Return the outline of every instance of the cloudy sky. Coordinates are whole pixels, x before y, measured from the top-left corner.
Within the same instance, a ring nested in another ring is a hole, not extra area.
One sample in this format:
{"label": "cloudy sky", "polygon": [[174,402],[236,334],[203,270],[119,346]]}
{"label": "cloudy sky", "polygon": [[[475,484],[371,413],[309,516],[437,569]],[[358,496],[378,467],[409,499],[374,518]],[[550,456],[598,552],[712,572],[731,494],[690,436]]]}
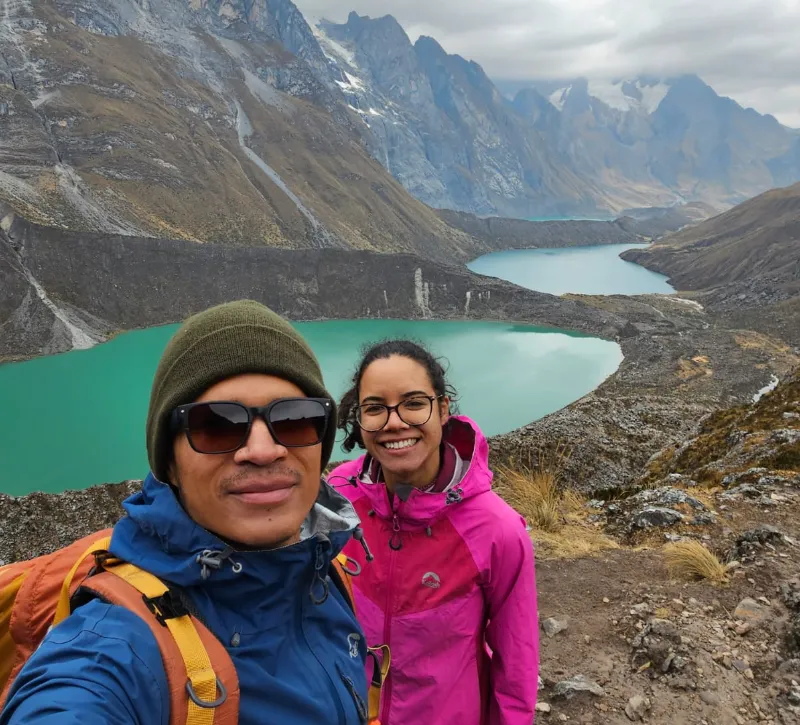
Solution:
{"label": "cloudy sky", "polygon": [[457,53],[480,63],[493,79],[549,79],[581,76],[602,79],[648,74],[665,76],[694,71],[721,93],[762,112],[774,114],[783,123],[800,128],[800,0],[294,0],[301,10],[310,15],[343,22],[351,10],[374,17],[392,13],[414,41],[421,33],[436,38],[449,53]]}

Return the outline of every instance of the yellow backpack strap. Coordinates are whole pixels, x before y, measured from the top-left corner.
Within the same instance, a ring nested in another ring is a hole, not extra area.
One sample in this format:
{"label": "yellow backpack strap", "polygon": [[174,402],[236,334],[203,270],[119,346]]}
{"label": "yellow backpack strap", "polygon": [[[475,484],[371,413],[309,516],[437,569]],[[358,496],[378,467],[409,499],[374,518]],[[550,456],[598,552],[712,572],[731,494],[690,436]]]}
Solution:
{"label": "yellow backpack strap", "polygon": [[213,725],[215,716],[215,709],[224,703],[228,694],[223,684],[218,678],[212,666],[208,653],[188,612],[177,613],[170,610],[174,604],[172,592],[159,578],[131,564],[122,563],[109,567],[106,571],[122,579],[142,594],[145,603],[158,621],[167,627],[177,646],[185,666],[187,681],[185,687],[189,699],[185,725]]}
{"label": "yellow backpack strap", "polygon": [[[381,700],[381,691],[389,671],[391,662],[391,653],[388,645],[379,645],[381,646],[368,648],[368,656],[373,659],[373,672],[368,693],[368,701],[369,723],[372,725],[380,725],[379,719]],[[378,656],[379,651],[384,654],[381,660]]]}
{"label": "yellow backpack strap", "polygon": [[53,621],[53,626],[55,626],[65,619],[71,612],[70,603],[73,581],[77,573],[87,558],[101,552],[107,551],[110,545],[111,537],[109,536],[97,540],[91,544],[86,549],[75,562],[65,578],[62,585],[57,604]]}

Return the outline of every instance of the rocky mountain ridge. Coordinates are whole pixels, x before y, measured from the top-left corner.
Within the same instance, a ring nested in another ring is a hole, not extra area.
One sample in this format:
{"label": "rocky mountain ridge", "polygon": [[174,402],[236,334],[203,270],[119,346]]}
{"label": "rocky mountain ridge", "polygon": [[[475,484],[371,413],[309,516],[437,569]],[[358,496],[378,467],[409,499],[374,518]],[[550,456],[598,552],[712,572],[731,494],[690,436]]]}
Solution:
{"label": "rocky mountain ridge", "polygon": [[[415,252],[439,259],[469,256],[475,241],[441,221],[433,211],[409,195],[366,151],[362,125],[353,119],[334,84],[325,85],[325,57],[302,48],[304,35],[314,38],[291,1],[186,3],[182,0],[153,0],[142,5],[124,0],[66,0],[37,4],[22,0],[4,0],[4,26],[0,46],[0,217],[10,211],[43,225],[116,234],[300,248],[329,247]],[[288,51],[281,40],[296,48],[297,56]]]}
{"label": "rocky mountain ridge", "polygon": [[656,206],[696,199],[725,208],[772,187],[800,179],[799,134],[774,120],[720,96],[693,74],[666,80],[643,78],[610,85],[579,79],[559,88],[522,88],[510,102],[477,64],[447,53],[434,39],[422,36],[413,44],[392,15],[373,19],[352,12],[345,24],[318,22],[317,35],[320,45],[342,74],[339,83],[350,105],[377,138],[381,162],[419,198],[436,207],[515,217],[577,214],[594,215],[615,213],[626,207]]}
{"label": "rocky mountain ridge", "polygon": [[[723,137],[735,155],[719,149],[722,171],[706,173],[706,137],[692,137],[692,163],[643,168],[637,135],[609,141],[625,124],[598,100],[586,115],[573,88],[560,110],[546,98],[508,101],[476,63],[446,53],[434,39],[422,37],[413,44],[392,16],[373,19],[352,14],[344,25],[322,22],[313,28],[290,0],[149,0],[143,4],[122,0],[3,0],[4,30],[0,42],[0,214],[10,210],[42,225],[133,235],[299,248],[330,247],[414,253],[437,259],[466,259],[480,252],[473,239],[445,223],[429,206],[511,217],[613,216],[625,208],[672,205],[684,198],[703,198],[720,207],[765,188],[778,178],[800,177],[800,154],[786,150],[785,128],[732,122],[737,134]],[[687,95],[661,123],[672,140],[658,152],[666,159],[680,159],[674,149],[704,118]],[[739,118],[737,108],[726,106],[718,124]],[[744,178],[728,171],[744,166],[759,170]],[[666,95],[656,113],[676,94],[677,83]],[[722,103],[709,89],[711,110]],[[544,116],[533,108],[543,100]],[[564,113],[575,106],[569,124]]]}

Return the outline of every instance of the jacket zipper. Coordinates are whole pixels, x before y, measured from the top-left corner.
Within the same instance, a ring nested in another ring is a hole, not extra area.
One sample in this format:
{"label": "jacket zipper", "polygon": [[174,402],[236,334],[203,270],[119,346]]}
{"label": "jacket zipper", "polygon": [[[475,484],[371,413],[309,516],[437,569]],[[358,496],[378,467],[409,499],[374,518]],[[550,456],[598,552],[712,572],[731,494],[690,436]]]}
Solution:
{"label": "jacket zipper", "polygon": [[[333,703],[338,715],[337,721],[343,725],[347,725],[347,717],[345,709],[344,701],[336,685],[334,677],[329,670],[325,666],[317,653],[309,641],[305,625],[305,608],[310,605],[303,601],[302,606],[298,608],[297,615],[299,619],[298,624],[299,629],[302,634],[304,644],[314,660],[321,670],[325,678]],[[335,665],[336,673],[341,677],[341,672],[338,665]],[[320,606],[312,603],[311,606]]]}
{"label": "jacket zipper", "polygon": [[[391,647],[390,636],[394,575],[397,554],[402,547],[402,543],[398,513],[399,504],[396,498],[393,504],[392,531],[389,541],[390,550],[386,600],[383,640],[387,646]],[[385,681],[382,695],[383,703],[381,710],[381,722],[389,723],[389,718],[392,690],[392,676],[391,669]]]}
{"label": "jacket zipper", "polygon": [[341,679],[349,692],[353,700],[361,723],[364,725],[368,724],[368,707],[358,692],[354,682],[351,678],[344,674],[337,664],[337,669]]}

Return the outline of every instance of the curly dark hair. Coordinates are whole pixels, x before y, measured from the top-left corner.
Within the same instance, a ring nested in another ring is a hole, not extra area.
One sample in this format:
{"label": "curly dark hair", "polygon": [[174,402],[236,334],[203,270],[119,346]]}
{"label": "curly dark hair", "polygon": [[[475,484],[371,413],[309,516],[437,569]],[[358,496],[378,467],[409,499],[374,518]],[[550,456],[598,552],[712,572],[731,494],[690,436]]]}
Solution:
{"label": "curly dark hair", "polygon": [[339,407],[338,428],[342,429],[346,435],[343,444],[344,449],[349,452],[357,446],[361,448],[365,448],[356,416],[359,400],[359,388],[364,372],[373,361],[385,359],[395,355],[405,357],[418,363],[425,369],[436,394],[440,396],[447,396],[451,402],[451,412],[455,412],[454,402],[457,396],[455,388],[447,382],[445,366],[422,344],[408,339],[389,339],[374,344],[363,351],[362,358],[352,378],[350,389],[343,395]]}

